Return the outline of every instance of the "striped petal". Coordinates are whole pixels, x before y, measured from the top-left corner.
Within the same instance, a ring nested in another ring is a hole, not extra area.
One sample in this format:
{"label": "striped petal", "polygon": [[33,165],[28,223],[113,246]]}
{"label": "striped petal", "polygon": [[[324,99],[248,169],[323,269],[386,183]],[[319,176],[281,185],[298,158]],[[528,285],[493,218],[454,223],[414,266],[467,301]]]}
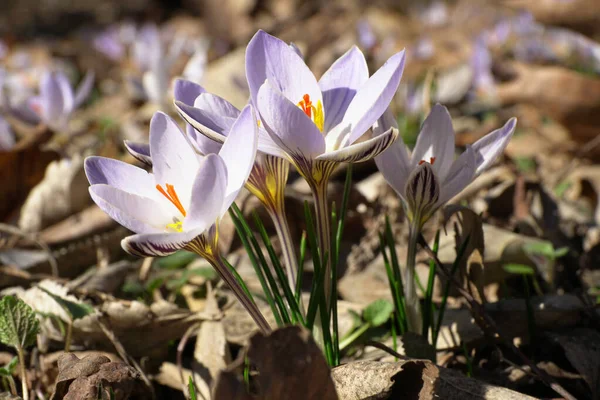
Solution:
{"label": "striped petal", "polygon": [[124,250],[130,254],[140,257],[155,257],[166,256],[184,248],[192,241],[204,232],[204,231],[199,229],[191,231],[178,233],[161,233],[139,234],[127,237],[121,241],[121,245]]}
{"label": "striped petal", "polygon": [[127,151],[135,158],[144,164],[148,166],[152,166],[152,161],[150,155],[150,148],[149,144],[145,143],[133,142],[128,140],[124,140],[124,145]]}
{"label": "striped petal", "polygon": [[392,145],[399,135],[399,131],[394,128],[390,128],[388,131],[378,136],[365,141],[347,146],[335,151],[328,152],[315,158],[320,161],[345,162],[355,162],[355,163],[367,161],[377,156],[381,153],[385,151],[388,147]]}

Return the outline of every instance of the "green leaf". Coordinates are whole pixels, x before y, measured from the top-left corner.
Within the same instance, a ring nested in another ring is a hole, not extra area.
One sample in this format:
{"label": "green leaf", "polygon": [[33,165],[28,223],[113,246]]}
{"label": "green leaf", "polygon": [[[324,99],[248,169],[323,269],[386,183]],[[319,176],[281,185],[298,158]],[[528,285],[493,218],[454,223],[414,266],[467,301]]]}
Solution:
{"label": "green leaf", "polygon": [[535,275],[535,269],[532,267],[527,265],[521,264],[505,264],[504,266],[503,264],[503,269],[507,272],[512,274],[523,275]]}
{"label": "green leaf", "polygon": [[166,269],[170,270],[179,269],[183,268],[189,264],[199,256],[191,252],[184,250],[180,250],[171,255],[160,258],[157,263],[158,267],[162,269]]}
{"label": "green leaf", "polygon": [[562,247],[560,248],[555,250],[554,254],[554,258],[559,258],[564,256],[569,252],[569,248],[567,247]]}
{"label": "green leaf", "polygon": [[388,321],[394,309],[394,307],[392,303],[384,299],[378,299],[373,302],[366,307],[363,312],[363,319],[373,327],[376,327],[382,325]]}
{"label": "green leaf", "polygon": [[543,241],[545,242],[529,243],[523,245],[523,249],[526,253],[531,254],[544,256],[548,258],[553,259],[555,254],[555,250],[551,242]]}
{"label": "green leaf", "polygon": [[75,302],[64,298],[54,294],[46,289],[40,286],[39,289],[43,291],[53,298],[61,307],[67,311],[73,320],[80,319],[95,312],[94,308],[91,306],[82,302]]}
{"label": "green leaf", "polygon": [[188,382],[188,387],[190,398],[190,400],[197,400],[197,398],[195,386],[191,376],[190,375]]}
{"label": "green leaf", "polygon": [[39,328],[39,323],[32,308],[20,299],[18,299],[14,296],[5,296],[0,301],[0,342],[17,349],[22,349],[34,344]]}
{"label": "green leaf", "polygon": [[0,368],[0,375],[3,376],[12,376],[12,375],[15,370],[18,363],[18,357],[15,356],[11,361],[4,366]]}

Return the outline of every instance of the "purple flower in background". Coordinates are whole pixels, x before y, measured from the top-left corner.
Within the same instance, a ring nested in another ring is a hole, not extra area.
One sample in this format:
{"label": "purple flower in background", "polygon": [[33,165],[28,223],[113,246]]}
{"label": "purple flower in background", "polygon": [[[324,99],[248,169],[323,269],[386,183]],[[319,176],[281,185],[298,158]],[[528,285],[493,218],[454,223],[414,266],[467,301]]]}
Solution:
{"label": "purple flower in background", "polygon": [[340,57],[318,81],[301,58],[286,43],[260,30],[250,42],[246,51],[246,71],[252,102],[256,105],[266,132],[311,185],[325,183],[335,163],[365,161],[377,155],[391,144],[399,133],[394,128],[377,137],[357,143],[386,109],[398,88],[404,65],[404,51],[395,54],[370,78],[364,55],[358,48],[354,47]]}
{"label": "purple flower in background", "polygon": [[356,27],[357,29],[358,40],[360,47],[368,51],[372,50],[377,44],[377,38],[371,26],[371,25],[367,19],[360,19],[357,23]]}
{"label": "purple flower in background", "polygon": [[410,49],[413,57],[417,60],[428,60],[434,55],[435,51],[435,47],[433,41],[428,37],[423,37],[416,42],[415,46]]}
{"label": "purple flower in background", "polygon": [[118,222],[135,233],[122,241],[123,248],[130,253],[139,256],[164,256],[184,248],[214,249],[217,234],[215,224],[224,215],[244,184],[253,165],[257,143],[257,128],[250,107],[246,107],[235,121],[224,144],[218,153],[200,157],[190,145],[174,120],[162,113],[156,113],[151,121],[149,147],[153,169],[152,173],[120,161],[99,157],[89,157],[85,162],[86,175],[91,184],[90,193],[97,205]]}
{"label": "purple flower in background", "polygon": [[485,40],[483,36],[479,36],[475,41],[471,58],[471,66],[473,73],[473,89],[476,96],[480,96],[486,98],[494,95],[495,91],[495,84],[492,72],[492,57]]}
{"label": "purple flower in background", "polygon": [[10,151],[15,144],[15,137],[9,124],[1,115],[0,117],[0,151]]}
{"label": "purple flower in background", "polygon": [[[455,160],[455,136],[450,115],[445,107],[437,104],[433,108],[423,125],[411,156],[401,138],[375,159],[376,163],[386,180],[402,199],[409,220],[420,227],[430,218],[433,213],[465,188],[476,177],[489,167],[504,150],[513,134],[516,124],[516,119],[512,118],[501,128],[490,133],[477,141]],[[378,135],[396,126],[396,121],[388,111],[377,123],[374,128],[374,133]]]}
{"label": "purple flower in background", "polygon": [[92,41],[94,48],[105,55],[113,61],[119,61],[125,56],[126,50],[125,44],[123,43],[118,26],[113,26],[95,35]]}
{"label": "purple flower in background", "polygon": [[86,74],[78,88],[74,90],[65,74],[59,71],[54,72],[46,71],[41,78],[40,83],[39,95],[29,100],[29,107],[37,116],[39,120],[55,131],[62,131],[67,129],[68,123],[72,112],[86,100],[93,88],[94,74],[90,72]]}
{"label": "purple flower in background", "polygon": [[447,23],[449,18],[448,13],[448,7],[444,1],[435,1],[419,11],[419,18],[422,23],[429,26],[436,27],[444,25]]}

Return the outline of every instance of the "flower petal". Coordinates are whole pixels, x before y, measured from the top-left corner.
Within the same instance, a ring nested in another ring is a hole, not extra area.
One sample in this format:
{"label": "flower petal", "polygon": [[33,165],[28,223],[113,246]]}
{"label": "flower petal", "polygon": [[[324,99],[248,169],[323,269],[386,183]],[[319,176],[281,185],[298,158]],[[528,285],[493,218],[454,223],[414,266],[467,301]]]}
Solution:
{"label": "flower petal", "polygon": [[[180,101],[175,101],[175,107],[183,119],[197,131],[202,135],[199,136],[193,134],[193,137],[196,137],[198,142],[200,141],[199,137],[203,135],[204,136],[218,143],[223,143],[226,137],[221,130],[212,123],[211,118],[213,116],[207,116],[203,110],[187,105]],[[212,128],[204,124],[208,123]],[[211,129],[216,127],[218,130]]]}
{"label": "flower petal", "polygon": [[467,186],[471,183],[475,176],[475,170],[476,162],[475,153],[470,145],[460,157],[455,160],[447,174],[441,185],[441,194],[438,203],[438,207],[441,206],[450,200],[459,193]]}
{"label": "flower petal", "polygon": [[388,131],[378,136],[365,141],[347,146],[335,151],[328,152],[317,157],[316,160],[339,162],[351,162],[355,163],[367,161],[377,156],[391,146],[398,137],[400,132],[396,129],[391,127]]}
{"label": "flower petal", "polygon": [[315,157],[321,154],[325,151],[325,142],[323,136],[317,127],[309,117],[298,107],[287,99],[282,93],[272,87],[268,81],[260,89],[257,98],[257,107],[260,112],[261,118],[266,130],[274,141],[291,155],[302,155],[307,158]]}
{"label": "flower petal", "polygon": [[55,72],[54,74],[57,81],[62,94],[63,102],[63,111],[62,109],[63,116],[67,116],[73,111],[75,103],[74,102],[74,97],[73,90],[69,81],[67,77],[64,73],[60,72]]}
{"label": "flower petal", "polygon": [[5,119],[0,116],[0,151],[9,151],[15,144],[15,138],[9,124]]}
{"label": "flower petal", "polygon": [[59,81],[54,73],[50,72],[45,72],[42,77],[40,83],[40,116],[45,123],[52,121],[56,121],[62,118],[64,107],[64,101],[62,92]]}
{"label": "flower petal", "polygon": [[351,131],[348,137],[346,144],[352,144],[368,130],[386,110],[397,90],[404,69],[405,59],[405,51],[403,50],[389,58],[383,66],[371,76],[368,80],[358,91],[349,105],[341,124],[344,126],[350,126]]}
{"label": "flower petal", "polygon": [[265,129],[261,126],[258,130],[258,149],[260,152],[281,158],[287,158],[285,151],[274,141]]}
{"label": "flower petal", "polygon": [[176,79],[174,85],[174,98],[176,101],[180,101],[187,105],[192,106],[197,97],[201,94],[207,91],[201,86],[193,82],[183,79]]}
{"label": "flower petal", "polygon": [[155,257],[166,256],[184,248],[188,244],[204,232],[198,229],[192,231],[177,233],[154,233],[133,235],[125,238],[121,241],[121,245],[124,250],[130,254],[141,257]]}
{"label": "flower petal", "polygon": [[455,136],[450,115],[445,107],[437,103],[432,109],[430,113],[425,120],[418,136],[416,144],[414,148],[411,160],[411,165],[416,166],[422,160],[429,162],[434,158],[433,166],[442,182],[454,161],[455,141]]}
{"label": "flower petal", "polygon": [[221,212],[225,213],[245,183],[253,167],[256,155],[258,139],[258,128],[252,107],[248,104],[243,110],[231,130],[227,139],[223,145],[219,155],[226,164],[227,178],[227,186],[224,203]]}
{"label": "flower petal", "polygon": [[[408,150],[400,135],[397,140],[390,147],[375,158],[375,162],[378,168],[390,186],[402,197],[404,197],[404,190],[408,177],[412,170]],[[382,134],[383,130],[392,127],[397,128],[397,123],[391,111],[387,110],[373,128],[374,137]]]}
{"label": "flower petal", "polygon": [[92,90],[94,85],[95,75],[93,71],[88,71],[79,85],[75,93],[74,98],[74,107],[76,108],[80,106],[89,96]]}
{"label": "flower petal", "polygon": [[135,158],[141,162],[148,166],[152,166],[152,161],[150,155],[150,148],[149,144],[145,143],[141,143],[129,141],[130,140],[125,140],[124,145],[127,151]]}
{"label": "flower petal", "polygon": [[183,222],[183,230],[190,230],[199,229],[204,230],[211,226],[220,217],[228,183],[228,170],[226,165],[222,158],[215,154],[210,154],[204,158],[195,177],[192,192],[192,198],[189,211]]}
{"label": "flower petal", "polygon": [[214,116],[213,119],[218,117],[223,118],[224,122],[216,121],[217,125],[224,125],[224,129],[228,131],[233,123],[233,121],[224,120],[226,118],[235,119],[240,115],[240,111],[228,101],[216,95],[208,93],[202,93],[194,100],[194,107],[204,111],[208,114]]}
{"label": "flower petal", "polygon": [[300,56],[284,42],[277,38],[259,30],[250,41],[246,50],[246,73],[252,101],[256,106],[259,89],[267,80],[292,103],[296,104],[302,100],[303,95],[308,94],[312,102],[316,105],[322,100],[321,91],[313,74]]}
{"label": "flower petal", "polygon": [[153,171],[155,175],[156,183],[162,185],[168,184],[173,185],[184,207],[188,206],[191,196],[191,190],[195,174],[189,171],[196,171],[199,164],[198,157],[193,149],[184,136],[176,122],[168,116],[161,112],[156,112],[153,117],[150,124],[150,151],[153,164]]}
{"label": "flower petal", "polygon": [[323,96],[323,105],[325,116],[324,131],[327,132],[342,121],[348,107],[358,90],[369,78],[369,73],[367,64],[363,53],[355,46],[354,46],[333,63],[329,69],[325,72],[319,81],[319,85]]}
{"label": "flower petal", "polygon": [[499,155],[503,152],[515,131],[517,119],[512,117],[503,127],[488,134],[474,143],[472,147],[475,153],[476,165],[476,169],[475,174],[478,175],[490,166]]}
{"label": "flower petal", "polygon": [[106,213],[117,222],[133,232],[140,233],[150,233],[161,232],[167,224],[172,222],[172,215],[167,214],[166,210],[160,203],[149,198],[143,197],[136,194],[128,193],[118,188],[103,184],[91,185],[89,191],[94,202]]}
{"label": "flower petal", "polygon": [[155,181],[153,176],[144,170],[135,166],[126,163],[119,160],[96,156],[86,157],[84,164],[84,168],[87,178],[91,185],[96,185],[101,184],[108,185],[129,193],[144,197],[156,199],[158,192],[155,187]]}
{"label": "flower petal", "polygon": [[148,99],[153,103],[157,105],[165,105],[166,99],[166,95],[169,90],[169,77],[165,67],[161,65],[158,65],[151,70],[144,73],[142,79],[143,87]]}

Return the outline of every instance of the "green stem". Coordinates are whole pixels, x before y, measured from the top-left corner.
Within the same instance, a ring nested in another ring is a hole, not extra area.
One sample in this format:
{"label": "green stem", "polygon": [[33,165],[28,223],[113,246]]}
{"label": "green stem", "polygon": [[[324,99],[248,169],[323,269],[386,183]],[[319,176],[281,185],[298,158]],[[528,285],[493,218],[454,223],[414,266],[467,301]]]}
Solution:
{"label": "green stem", "polygon": [[416,259],[417,245],[420,229],[412,223],[409,229],[409,231],[407,259],[404,279],[403,279],[405,287],[405,307],[407,315],[408,330],[411,332],[421,334],[422,332],[422,321],[421,308],[416,289],[415,277]]}
{"label": "green stem", "polygon": [[12,375],[9,375],[5,378],[7,378],[9,384],[10,390],[12,395],[16,396],[18,395],[14,378],[13,379]]}
{"label": "green stem", "polygon": [[329,255],[327,259],[323,259],[323,265],[320,267],[325,268],[324,277],[324,285],[323,285],[327,309],[329,309],[332,299],[330,298],[331,290],[331,262],[328,260],[332,258],[331,245],[331,236],[329,204],[328,204],[326,191],[328,179],[323,179],[320,185],[313,187],[312,193],[315,205],[315,211],[317,234],[319,242],[319,256]]}
{"label": "green stem", "polygon": [[[297,285],[297,274],[299,270],[298,261],[296,254],[294,242],[293,242],[289,225],[286,217],[284,205],[281,205],[277,211],[269,212],[278,237],[281,243],[282,253],[284,261],[288,283],[291,290],[295,292]],[[303,303],[302,296],[298,296],[297,301],[300,311],[304,317],[305,315],[305,308]]]}
{"label": "green stem", "polygon": [[339,344],[339,348],[341,352],[343,350],[346,348],[350,345],[370,328],[372,326],[368,323],[366,323],[357,329],[349,335],[342,340]]}
{"label": "green stem", "polygon": [[24,354],[23,349],[20,345],[19,347],[18,345],[17,350],[19,360],[21,377],[22,392],[23,400],[29,400],[29,395],[27,383],[27,378],[25,364],[25,358]]}
{"label": "green stem", "polygon": [[72,331],[73,321],[71,320],[68,324],[66,333],[65,338],[65,352],[69,352],[70,350],[70,346],[72,338]]}
{"label": "green stem", "polygon": [[234,276],[227,265],[223,261],[219,255],[215,257],[206,258],[209,263],[213,266],[221,278],[233,292],[236,297],[248,312],[261,330],[264,335],[270,334],[271,330],[270,326],[255,303],[250,298],[244,289]]}

